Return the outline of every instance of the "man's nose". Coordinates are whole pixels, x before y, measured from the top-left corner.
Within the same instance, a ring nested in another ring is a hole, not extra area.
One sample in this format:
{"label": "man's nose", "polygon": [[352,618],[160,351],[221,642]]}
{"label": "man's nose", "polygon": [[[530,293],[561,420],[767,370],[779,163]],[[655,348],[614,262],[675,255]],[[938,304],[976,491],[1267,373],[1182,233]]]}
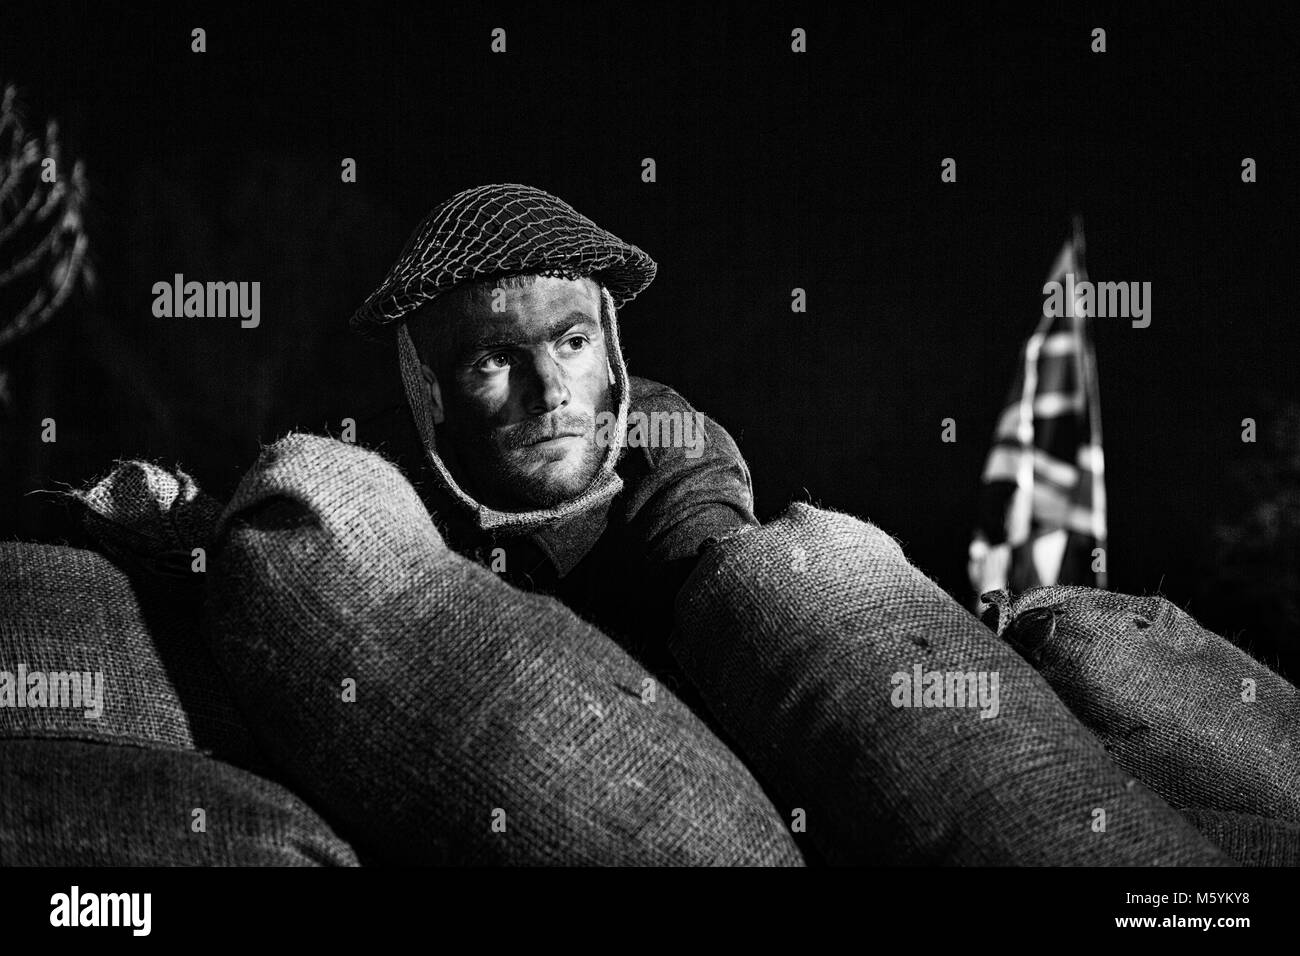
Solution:
{"label": "man's nose", "polygon": [[564,371],[558,362],[550,355],[544,355],[533,358],[525,398],[525,405],[529,414],[535,415],[546,414],[567,404],[570,399],[570,392],[565,381]]}

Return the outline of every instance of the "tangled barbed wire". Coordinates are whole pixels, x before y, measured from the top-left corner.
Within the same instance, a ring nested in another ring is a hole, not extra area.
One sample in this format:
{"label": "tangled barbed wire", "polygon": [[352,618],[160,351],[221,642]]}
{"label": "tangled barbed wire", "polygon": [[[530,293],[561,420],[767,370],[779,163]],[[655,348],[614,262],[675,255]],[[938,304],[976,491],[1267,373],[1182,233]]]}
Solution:
{"label": "tangled barbed wire", "polygon": [[79,159],[68,168],[63,160],[57,121],[48,120],[43,136],[26,128],[16,86],[7,83],[0,106],[0,349],[41,327],[55,315],[78,287],[91,288],[95,280],[87,254],[88,240],[83,216],[88,192],[85,167]]}

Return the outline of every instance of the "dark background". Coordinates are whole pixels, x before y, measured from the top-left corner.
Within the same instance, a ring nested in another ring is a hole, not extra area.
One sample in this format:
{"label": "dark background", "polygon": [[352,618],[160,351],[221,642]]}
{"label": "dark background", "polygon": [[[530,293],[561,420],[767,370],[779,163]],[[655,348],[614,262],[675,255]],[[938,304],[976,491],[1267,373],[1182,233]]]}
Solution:
{"label": "dark background", "polygon": [[[112,3],[54,3],[6,9],[0,32],[0,79],[19,83],[31,118],[58,117],[66,150],[88,163],[98,292],[0,356],[14,378],[14,402],[2,422],[0,536],[55,539],[66,532],[66,506],[32,489],[84,484],[125,456],[182,464],[214,495],[228,497],[259,447],[293,428],[324,430],[400,398],[394,355],[349,333],[346,319],[382,277],[420,217],[456,190],[487,182],[524,182],[550,191],[659,261],[658,280],[621,314],[629,370],[672,385],[731,431],[751,466],[762,519],[797,497],[870,518],[901,539],[910,557],[963,602],[969,599],[965,565],[981,468],[1020,353],[1041,309],[1041,287],[1076,210],[1085,216],[1091,279],[1153,282],[1151,327],[1099,319],[1096,330],[1109,501],[1111,587],[1136,594],[1160,590],[1215,628],[1296,676],[1300,436],[1296,367],[1297,31],[1285,8],[1172,6],[1162,11],[1058,2],[1012,16],[924,6],[893,14],[855,4],[755,13],[746,5],[431,5],[396,11],[362,5],[132,8]],[[236,319],[154,319],[151,286],[179,272],[188,279],[262,282],[262,326],[245,331]],[[489,53],[490,30],[507,28],[508,53]],[[957,158],[958,183],[940,183],[940,159]],[[792,287],[807,289],[808,313],[790,313]],[[808,30],[808,53],[789,52],[793,27]],[[1240,182],[1242,157],[1258,160],[1258,183]],[[357,159],[358,183],[340,182],[341,158]],[[1259,443],[1240,441],[1242,418],[1259,421]],[[41,444],[39,422],[56,418],[58,443]],[[207,53],[190,53],[192,27],[207,29]],[[657,160],[658,182],[641,183],[641,158]],[[1095,26],[1106,28],[1108,53],[1089,52]],[[957,443],[940,442],[942,418],[957,419]]]}

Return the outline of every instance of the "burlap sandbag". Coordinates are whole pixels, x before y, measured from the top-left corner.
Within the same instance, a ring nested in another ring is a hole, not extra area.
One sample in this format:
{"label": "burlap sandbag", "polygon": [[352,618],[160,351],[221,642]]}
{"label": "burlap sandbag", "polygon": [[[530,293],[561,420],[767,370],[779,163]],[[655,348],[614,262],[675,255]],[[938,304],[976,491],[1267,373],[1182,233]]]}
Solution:
{"label": "burlap sandbag", "polygon": [[[1122,865],[1223,864],[1228,860],[1162,800],[1120,770],[1044,681],[1016,653],[909,562],[893,539],[870,522],[796,503],[777,519],[709,545],[678,597],[673,652],[753,768],[779,792],[779,804],[794,817],[802,810],[808,837],[832,864],[1043,864]],[[924,672],[998,673],[999,687],[996,717],[990,707],[896,707],[897,674],[912,674],[918,663]]]}
{"label": "burlap sandbag", "polygon": [[371,860],[402,863],[621,864],[801,864],[802,858],[781,819],[746,769],[687,708],[660,686],[647,703],[647,674],[609,639],[554,599],[522,593],[447,548],[414,490],[395,467],[372,452],[330,439],[296,433],[266,448],[222,516],[210,575],[207,625],[215,651],[260,739],[290,782]]}
{"label": "burlap sandbag", "polygon": [[201,586],[202,578],[194,572],[194,548],[206,548],[223,507],[216,499],[202,491],[195,480],[183,470],[141,460],[122,460],[104,477],[82,489],[67,493],[83,507],[83,527],[96,540],[97,548],[133,574],[168,580],[178,587]]}
{"label": "burlap sandbag", "polygon": [[[255,746],[201,633],[198,602],[172,595],[164,587],[133,580],[105,557],[92,551],[55,545],[0,542],[0,673],[0,714],[0,737],[43,737],[111,741],[207,751],[242,766],[256,767]],[[60,675],[91,675],[92,685],[102,673],[102,714],[87,716],[93,706],[71,706],[73,690]],[[13,693],[12,703],[6,703],[5,683]],[[21,664],[26,687],[17,687]]]}
{"label": "burlap sandbag", "polygon": [[1202,808],[1300,822],[1300,690],[1220,636],[1204,629],[1189,615],[1161,596],[1140,597],[1081,587],[1054,587],[1029,590],[1014,598],[1001,591],[984,596],[998,608],[998,630],[1030,660],[1085,723],[1103,740],[1115,761],[1179,808]]}
{"label": "burlap sandbag", "polygon": [[1182,814],[1203,834],[1241,865],[1253,867],[1300,867],[1300,824],[1250,815],[1211,810],[1186,809]]}
{"label": "burlap sandbag", "polygon": [[357,866],[356,854],[303,802],[278,785],[198,753],[76,741],[0,740],[0,866],[192,866],[274,865],[279,866]]}

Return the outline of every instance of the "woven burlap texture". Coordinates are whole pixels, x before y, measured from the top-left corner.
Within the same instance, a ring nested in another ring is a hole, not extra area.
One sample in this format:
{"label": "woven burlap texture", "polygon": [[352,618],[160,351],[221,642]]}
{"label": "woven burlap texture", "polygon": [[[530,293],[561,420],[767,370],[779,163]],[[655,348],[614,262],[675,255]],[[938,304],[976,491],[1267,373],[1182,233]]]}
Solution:
{"label": "woven burlap texture", "polygon": [[30,672],[103,674],[103,713],[97,718],[86,717],[84,708],[42,707],[0,707],[0,737],[58,737],[210,751],[246,767],[253,759],[253,742],[200,632],[198,603],[164,594],[161,587],[132,579],[104,556],[84,549],[38,543],[2,542],[0,550],[0,668],[14,673],[19,662]]}
{"label": "woven burlap texture", "polygon": [[[778,518],[708,547],[678,597],[673,653],[757,774],[774,787],[780,808],[803,808],[809,837],[829,862],[851,864],[1212,865],[1230,862],[1167,804],[1111,761],[1098,740],[1074,717],[1045,680],[1009,647],[907,560],[897,542],[873,523],[797,502]],[[999,674],[1001,707],[993,718],[972,707],[908,708],[892,703],[893,674],[911,672],[918,663],[927,671]]]}
{"label": "woven burlap texture", "polygon": [[[661,686],[647,702],[647,673],[608,638],[552,598],[521,592],[447,548],[416,493],[395,467],[373,452],[325,438],[295,433],[266,448],[223,514],[210,584],[207,624],[214,649],[260,739],[291,781],[359,850],[390,862],[514,864],[800,864],[803,860],[787,828],[751,775],[700,720]],[[345,681],[355,681],[355,702],[345,701]]]}
{"label": "woven burlap texture", "polygon": [[1030,660],[1082,720],[1103,741],[1115,761],[1177,807],[1211,809],[1300,822],[1300,690],[1161,596],[1135,596],[1082,587],[1054,587],[1029,590],[1014,598],[998,591],[985,597],[999,608],[998,631]]}
{"label": "woven burlap texture", "polygon": [[273,783],[202,754],[68,741],[4,740],[0,742],[0,866],[124,867],[128,866],[356,866],[356,854],[299,798]]}

